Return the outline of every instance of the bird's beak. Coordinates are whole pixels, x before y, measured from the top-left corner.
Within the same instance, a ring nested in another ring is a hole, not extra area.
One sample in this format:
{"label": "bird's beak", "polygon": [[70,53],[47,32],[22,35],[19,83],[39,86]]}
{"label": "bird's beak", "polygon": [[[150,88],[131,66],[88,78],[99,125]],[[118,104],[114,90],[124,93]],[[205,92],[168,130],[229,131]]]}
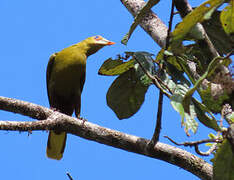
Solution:
{"label": "bird's beak", "polygon": [[104,38],[102,38],[98,39],[99,40],[95,43],[99,44],[106,45],[111,45],[115,44],[115,42],[110,41]]}
{"label": "bird's beak", "polygon": [[108,45],[112,45],[116,43],[114,42],[110,41],[106,44]]}

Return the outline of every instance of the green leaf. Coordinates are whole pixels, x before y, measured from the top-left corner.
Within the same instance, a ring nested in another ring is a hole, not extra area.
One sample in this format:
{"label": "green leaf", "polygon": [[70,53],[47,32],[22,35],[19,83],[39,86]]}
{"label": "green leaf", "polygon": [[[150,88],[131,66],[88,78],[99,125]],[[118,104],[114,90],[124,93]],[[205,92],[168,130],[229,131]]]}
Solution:
{"label": "green leaf", "polygon": [[[153,58],[152,59],[153,54],[147,52],[141,51],[137,51],[139,52],[135,52],[133,56],[136,60],[137,58],[137,62],[141,64],[146,71],[153,75],[154,73],[155,75],[155,66]],[[144,71],[141,71],[141,73],[144,73]]]}
{"label": "green leaf", "polygon": [[212,133],[211,133],[207,135],[209,136],[208,137],[211,139],[216,139],[218,137]]}
{"label": "green leaf", "polygon": [[[198,125],[195,119],[196,118],[196,114],[194,105],[192,104],[189,106],[190,110],[191,113],[189,114],[185,112],[182,104],[183,96],[184,95],[179,94],[175,94],[171,96],[171,104],[174,109],[178,112],[180,113],[181,117],[181,123],[185,128],[185,133],[190,137],[189,130],[192,130],[193,133],[196,133],[198,126]],[[185,121],[184,122],[184,117],[187,120]]]}
{"label": "green leaf", "polygon": [[107,93],[107,102],[108,106],[112,109],[120,120],[123,119],[128,118],[135,114],[140,108],[143,102],[144,102],[145,94],[147,91],[149,86],[147,86],[143,85],[137,76],[134,68],[132,68],[122,74],[117,78],[115,80],[112,84]]}
{"label": "green leaf", "polygon": [[125,72],[134,66],[135,61],[132,59],[126,62],[123,62],[123,61],[119,59],[115,60],[112,60],[112,58],[110,58],[106,60],[102,65],[98,72],[99,75],[113,76],[121,74]]}
{"label": "green leaf", "polygon": [[186,90],[184,91],[185,93],[190,86],[191,85],[189,81],[185,78],[184,73],[184,72],[178,70],[174,65],[163,60],[163,51],[161,50],[158,54],[156,60],[157,64],[158,63],[162,62],[165,66],[166,72],[164,71],[160,71],[160,73],[157,73],[158,77],[160,78],[163,83],[161,85],[163,88],[165,83],[172,93],[176,93],[175,92],[177,88],[177,83],[182,89],[182,86],[184,86]]}
{"label": "green leaf", "polygon": [[[216,139],[218,137],[212,133],[211,133],[209,134],[208,135],[209,139]],[[205,145],[209,147],[213,146],[215,144],[213,143],[206,143]],[[212,153],[215,154],[215,152]]]}
{"label": "green leaf", "polygon": [[180,114],[181,118],[182,124],[184,123],[184,119],[185,115],[184,109],[182,103],[183,96],[179,94],[175,94],[171,96],[171,104],[174,109]]}
{"label": "green leaf", "polygon": [[169,88],[172,93],[175,91],[176,87],[176,83],[172,80],[171,79],[169,75],[169,73],[168,75],[165,71],[161,71],[158,76],[161,80],[163,83],[164,84],[160,83],[161,87],[167,91],[168,91],[166,87],[165,86],[165,85]]}
{"label": "green leaf", "polygon": [[195,119],[197,114],[196,115],[194,104],[191,103],[189,107],[190,111],[190,114],[189,114],[185,112],[185,114],[186,122],[184,123],[185,129],[186,134],[189,136],[190,136],[189,132],[190,128],[194,134],[195,134],[198,128],[198,124]]}
{"label": "green leaf", "polygon": [[[213,59],[210,63],[206,71],[197,81],[194,85],[194,87],[189,89],[186,93],[183,100],[183,106],[186,113],[190,113],[189,111],[189,107],[193,93],[198,89],[203,81],[203,80],[212,75],[212,74],[216,69],[219,64],[220,66],[220,62],[222,63],[221,59],[225,59],[221,57],[217,57]],[[203,92],[205,91],[204,89]]]}
{"label": "green leaf", "polygon": [[[204,27],[206,32],[214,45],[216,50],[218,51],[220,55],[226,54],[230,52],[233,48],[233,41],[228,34],[226,34],[223,28],[221,23],[220,16],[221,12],[216,10],[212,15],[212,17],[208,20],[202,22],[203,27]],[[199,59],[201,60],[200,57]],[[205,62],[204,60],[203,62]]]}
{"label": "green leaf", "polygon": [[183,40],[186,34],[188,34],[196,24],[203,21],[204,20],[209,18],[214,11],[215,10],[221,5],[223,4],[224,0],[210,0],[203,3],[203,4],[196,8],[184,18],[182,22],[179,24],[178,25],[172,33],[172,42],[171,44],[172,50],[176,52],[181,50],[181,43]]}
{"label": "green leaf", "polygon": [[214,116],[210,117],[206,114],[207,112],[211,114],[211,112],[209,112],[208,108],[203,104],[199,102],[195,99],[194,98],[192,99],[195,106],[195,110],[198,120],[207,127],[214,129],[216,131],[221,131],[221,129],[218,125],[216,120]]}
{"label": "green leaf", "polygon": [[[146,52],[125,52],[126,57],[119,56],[118,60],[107,59],[99,70],[99,74],[112,75],[120,75],[112,84],[108,91],[107,96],[107,103],[109,107],[113,110],[119,119],[128,118],[137,112],[141,106],[144,101],[144,97],[148,87],[152,84],[152,80],[144,73],[146,72],[153,76],[156,72],[155,65],[150,53]],[[129,59],[127,58],[132,57],[131,61],[123,62],[122,59]]]}
{"label": "green leaf", "polygon": [[199,93],[203,102],[203,104],[205,104],[213,113],[217,113],[221,112],[222,107],[225,100],[229,100],[229,96],[224,90],[223,94],[219,95],[219,96],[214,98],[214,95],[212,95],[216,92],[212,92],[211,85],[212,84],[210,84],[207,89],[203,89],[199,90]]}
{"label": "green leaf", "polygon": [[165,49],[161,49],[157,55],[156,60],[156,62],[160,62],[160,60],[163,60],[164,56],[164,54],[167,56],[166,61],[167,62],[174,66],[174,67],[180,71],[182,71],[182,69],[180,65],[177,61],[177,60],[176,56],[172,55],[174,54],[168,51],[163,50]]}
{"label": "green leaf", "polygon": [[136,16],[133,23],[130,28],[129,32],[127,33],[126,34],[121,41],[122,44],[127,45],[127,43],[131,36],[133,32],[137,26],[142,20],[146,14],[147,13],[148,13],[150,9],[160,1],[161,0],[149,0],[141,10]]}
{"label": "green leaf", "polygon": [[[137,63],[136,63],[134,67],[136,71],[136,75],[138,76],[142,83],[143,84],[147,86],[151,84],[152,84],[152,80],[146,75],[145,71],[149,73],[151,75],[155,75],[156,73],[156,67],[154,63],[154,61],[151,56],[154,55],[147,52],[139,51],[140,52],[135,52],[133,56],[136,60]],[[143,66],[144,70],[143,71],[141,66]]]}
{"label": "green leaf", "polygon": [[221,13],[220,18],[224,31],[228,34],[234,34],[234,1],[232,0],[231,0],[228,6],[227,6],[223,9]]}
{"label": "green leaf", "polygon": [[214,163],[213,168],[213,179],[216,180],[233,180],[234,178],[234,155],[232,152],[231,147],[228,141],[226,140],[224,140],[221,146],[218,148],[217,153],[215,153]]}
{"label": "green leaf", "polygon": [[178,71],[183,71],[182,67],[181,66],[178,62],[178,60],[176,56],[170,56],[168,57],[167,58],[167,62],[168,62],[174,66],[176,67],[176,69],[180,70]]}
{"label": "green leaf", "polygon": [[[181,118],[181,125],[185,127],[185,131],[188,136],[189,136],[189,130],[192,130],[193,133],[196,133],[198,125],[195,119],[197,115],[196,114],[195,107],[193,103],[191,102],[189,106],[189,109],[191,113],[189,114],[184,111],[184,108],[182,103],[184,96],[188,90],[190,86],[190,84],[188,80],[184,77],[184,75],[173,66],[169,64],[166,64],[167,68],[169,71],[171,75],[171,80],[169,75],[165,72],[161,72],[159,76],[159,77],[162,81],[170,90],[173,94],[170,99],[171,99],[171,104],[174,109],[180,114]],[[186,121],[184,119],[185,117]]]}

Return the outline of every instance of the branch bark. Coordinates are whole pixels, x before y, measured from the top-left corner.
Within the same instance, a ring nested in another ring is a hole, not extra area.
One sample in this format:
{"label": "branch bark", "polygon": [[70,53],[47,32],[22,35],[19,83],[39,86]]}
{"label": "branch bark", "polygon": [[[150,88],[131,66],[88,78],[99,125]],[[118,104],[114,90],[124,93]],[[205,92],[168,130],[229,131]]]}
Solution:
{"label": "branch bark", "polygon": [[[161,48],[165,48],[168,28],[167,27],[157,15],[151,11],[147,13],[140,24],[140,25],[151,37]],[[203,34],[203,38],[199,40],[198,39],[198,44],[203,52],[208,55],[208,57],[207,55],[208,61],[205,63],[208,64],[215,57],[219,56],[219,55],[214,46],[210,40],[203,27],[199,22],[196,26],[197,30],[202,34]],[[144,0],[120,0],[122,3],[132,15],[134,17],[139,13],[146,3]],[[175,4],[182,18],[192,11],[192,8],[187,1],[188,0],[175,0]],[[226,67],[222,66],[219,68],[222,72],[229,73],[229,71]]]}
{"label": "branch bark", "polygon": [[[202,179],[212,179],[212,166],[200,158],[184,150],[159,142],[153,148],[149,148],[149,140],[120,132],[93,124],[94,123],[80,121],[76,119],[40,106],[31,103],[9,98],[0,97],[0,109],[11,112],[17,113],[28,116],[35,119],[42,120],[42,121],[23,122],[9,121],[0,121],[0,130],[22,131],[43,130],[60,130],[81,137],[117,148],[143,155],[168,162],[184,169],[192,173]],[[144,18],[140,25],[153,39],[162,48],[166,46],[167,29],[166,25],[159,19],[157,15],[150,11]],[[133,16],[136,16],[145,4],[144,0],[120,0]]]}
{"label": "branch bark", "polygon": [[83,121],[49,109],[38,105],[10,98],[0,97],[0,109],[6,111],[13,112],[28,116],[35,119],[40,119],[41,121],[22,122],[14,121],[0,121],[0,130],[21,131],[48,130],[57,130],[64,131],[71,134],[90,140],[95,141],[99,143],[108,145],[117,148],[143,155],[153,158],[162,160],[175,165],[188,171],[192,173],[202,179],[212,179],[212,166],[206,162],[202,159],[188,152],[178,148],[159,142],[155,145],[153,149],[149,147],[149,140],[139,137],[131,135],[107,128],[88,122],[83,123]]}
{"label": "branch bark", "polygon": [[[216,50],[214,46],[210,40],[207,34],[206,33],[205,29],[203,28],[202,24],[198,23],[196,26],[196,30],[197,29],[199,33],[203,35],[202,39],[200,39],[198,40],[198,44],[201,49],[202,50],[206,52],[207,52],[208,56],[207,57],[209,58],[209,62],[207,62],[207,64],[214,58],[218,56],[219,56],[219,54]],[[193,11],[192,7],[190,5],[187,0],[175,0],[175,5],[181,16],[183,18],[188,14]]]}
{"label": "branch bark", "polygon": [[[152,38],[161,48],[165,47],[166,43],[167,33],[167,27],[156,14],[151,11],[148,13],[147,13],[140,24],[140,25]],[[134,17],[137,15],[146,3],[142,0],[121,0],[122,3]]]}

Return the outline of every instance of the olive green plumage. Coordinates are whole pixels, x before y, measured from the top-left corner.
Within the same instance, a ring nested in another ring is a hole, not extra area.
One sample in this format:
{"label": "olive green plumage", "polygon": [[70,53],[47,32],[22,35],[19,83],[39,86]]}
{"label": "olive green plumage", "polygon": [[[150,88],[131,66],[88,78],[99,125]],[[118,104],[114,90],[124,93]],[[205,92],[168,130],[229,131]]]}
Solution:
{"label": "olive green plumage", "polygon": [[[95,53],[100,49],[105,46],[115,44],[112,42],[107,40],[100,36],[94,36],[81,41],[81,42],[64,49],[61,51],[52,55],[49,60],[47,67],[47,72],[46,76],[47,82],[47,90],[50,107],[62,113],[72,116],[73,112],[75,111],[76,118],[80,116],[81,102],[81,95],[85,81],[86,69],[86,63],[87,57]],[[66,143],[66,138],[67,136],[65,132],[60,132],[50,131],[47,144],[47,156],[50,158],[59,160],[62,158],[64,150]]]}

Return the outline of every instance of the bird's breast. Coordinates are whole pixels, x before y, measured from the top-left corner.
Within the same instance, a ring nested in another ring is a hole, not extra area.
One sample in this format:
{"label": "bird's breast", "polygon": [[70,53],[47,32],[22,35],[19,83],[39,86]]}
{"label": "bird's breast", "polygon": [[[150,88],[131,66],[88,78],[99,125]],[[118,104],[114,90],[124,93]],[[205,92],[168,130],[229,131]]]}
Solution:
{"label": "bird's breast", "polygon": [[64,61],[62,60],[60,61],[55,63],[55,64],[51,81],[51,84],[56,92],[57,93],[62,95],[67,94],[73,94],[74,92],[78,92],[80,89],[82,78],[85,78],[86,66],[86,64],[76,60],[72,60],[72,59],[68,61]]}

